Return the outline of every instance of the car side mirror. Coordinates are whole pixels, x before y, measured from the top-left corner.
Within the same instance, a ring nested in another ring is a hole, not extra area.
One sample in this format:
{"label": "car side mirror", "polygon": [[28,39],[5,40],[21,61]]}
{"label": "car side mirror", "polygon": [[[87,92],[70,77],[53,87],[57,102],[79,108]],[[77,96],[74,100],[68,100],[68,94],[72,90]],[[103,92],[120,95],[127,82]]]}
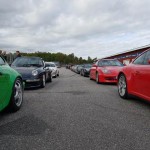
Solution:
{"label": "car side mirror", "polygon": [[150,58],[148,61],[148,64],[150,64]]}
{"label": "car side mirror", "polygon": [[95,64],[93,64],[92,67],[97,67],[97,65]]}

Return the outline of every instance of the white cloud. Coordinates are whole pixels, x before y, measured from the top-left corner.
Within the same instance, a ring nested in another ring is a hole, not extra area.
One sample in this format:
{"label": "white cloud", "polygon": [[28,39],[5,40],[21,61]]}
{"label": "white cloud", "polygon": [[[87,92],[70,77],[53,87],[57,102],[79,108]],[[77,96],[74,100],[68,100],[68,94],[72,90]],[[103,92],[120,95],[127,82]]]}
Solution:
{"label": "white cloud", "polygon": [[124,1],[118,0],[111,1],[99,0],[54,0],[11,0],[3,1],[5,0],[0,0],[0,49],[10,50],[19,49],[22,51],[27,51],[32,49],[32,51],[43,51],[62,52],[68,54],[74,52],[76,56],[81,56],[85,58],[89,56],[94,57],[104,57],[130,49],[149,44],[149,38],[150,40],[149,31],[150,21],[149,16],[150,10],[149,8],[150,4],[150,0],[128,0]]}

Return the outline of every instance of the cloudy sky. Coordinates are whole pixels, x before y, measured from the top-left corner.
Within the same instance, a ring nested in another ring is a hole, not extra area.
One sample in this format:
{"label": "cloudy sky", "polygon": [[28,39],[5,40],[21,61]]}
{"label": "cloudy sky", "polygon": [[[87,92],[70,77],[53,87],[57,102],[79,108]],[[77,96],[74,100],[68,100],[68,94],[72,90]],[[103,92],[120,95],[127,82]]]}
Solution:
{"label": "cloudy sky", "polygon": [[68,54],[73,53],[79,57],[87,58],[89,56],[93,58],[96,57],[100,58],[142,46],[150,44],[150,0],[78,0],[0,0],[0,49],[11,51],[19,50],[23,52],[45,51],[50,52],[60,52]]}

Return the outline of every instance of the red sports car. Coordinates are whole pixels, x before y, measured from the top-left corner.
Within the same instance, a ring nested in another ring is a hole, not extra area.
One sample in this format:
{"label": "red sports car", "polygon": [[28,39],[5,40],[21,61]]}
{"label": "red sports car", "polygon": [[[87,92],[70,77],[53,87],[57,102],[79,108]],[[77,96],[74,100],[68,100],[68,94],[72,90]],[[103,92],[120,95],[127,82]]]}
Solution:
{"label": "red sports car", "polygon": [[128,98],[128,96],[129,94],[134,95],[147,100],[150,101],[150,49],[143,53],[133,61],[130,65],[123,67],[118,76],[118,90],[120,97],[124,98],[124,99]]}
{"label": "red sports car", "polygon": [[96,80],[97,83],[117,83],[117,77],[119,72],[124,65],[119,61],[115,59],[101,59],[99,60],[94,64],[90,70],[90,79],[92,79]]}

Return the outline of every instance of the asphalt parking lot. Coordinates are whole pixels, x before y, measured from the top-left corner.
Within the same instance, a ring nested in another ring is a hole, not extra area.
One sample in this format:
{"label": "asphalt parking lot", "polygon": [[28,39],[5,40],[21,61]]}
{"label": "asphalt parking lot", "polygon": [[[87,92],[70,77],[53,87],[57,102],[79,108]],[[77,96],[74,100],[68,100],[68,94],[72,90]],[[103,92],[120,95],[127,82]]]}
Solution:
{"label": "asphalt parking lot", "polygon": [[89,78],[81,76],[64,68],[60,68],[60,77],[54,78],[52,83],[47,83],[45,88],[41,89],[35,89],[25,90],[24,95],[24,101],[22,109],[15,113],[8,113],[6,112],[0,113],[0,150],[25,150],[29,149],[42,150],[148,150],[150,146],[150,118],[149,120],[150,112],[150,104],[137,99],[132,98],[128,100],[122,100],[118,95],[116,85],[97,84],[93,81],[89,80]]}

